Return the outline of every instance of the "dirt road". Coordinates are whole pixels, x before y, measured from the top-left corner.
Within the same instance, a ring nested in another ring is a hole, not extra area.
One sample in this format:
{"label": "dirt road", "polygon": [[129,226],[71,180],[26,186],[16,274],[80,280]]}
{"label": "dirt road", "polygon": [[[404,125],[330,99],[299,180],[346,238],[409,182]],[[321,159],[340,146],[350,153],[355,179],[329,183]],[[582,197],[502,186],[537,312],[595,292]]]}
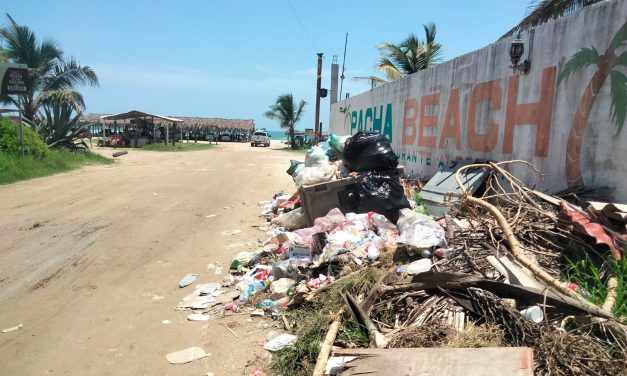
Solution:
{"label": "dirt road", "polygon": [[[192,322],[185,320],[190,312],[173,310],[175,306],[192,288],[178,289],[178,281],[188,272],[199,273],[201,283],[222,280],[206,265],[220,261],[227,271],[231,257],[239,251],[256,249],[255,243],[265,235],[251,226],[261,224],[257,202],[268,199],[275,192],[294,187],[285,171],[293,154],[272,148],[252,148],[246,144],[223,143],[211,150],[176,153],[157,153],[132,150],[113,166],[93,166],[63,174],[0,187],[0,329],[24,324],[19,330],[0,335],[0,374],[5,375],[204,375],[209,371],[219,375],[241,375],[247,362],[254,359],[266,337],[262,318],[251,323],[245,314],[218,321]],[[164,354],[199,345],[212,355],[198,361],[182,365],[170,365]],[[221,325],[232,321],[237,338]],[[235,235],[225,234],[234,229],[243,231]],[[245,332],[258,330],[250,336]]]}

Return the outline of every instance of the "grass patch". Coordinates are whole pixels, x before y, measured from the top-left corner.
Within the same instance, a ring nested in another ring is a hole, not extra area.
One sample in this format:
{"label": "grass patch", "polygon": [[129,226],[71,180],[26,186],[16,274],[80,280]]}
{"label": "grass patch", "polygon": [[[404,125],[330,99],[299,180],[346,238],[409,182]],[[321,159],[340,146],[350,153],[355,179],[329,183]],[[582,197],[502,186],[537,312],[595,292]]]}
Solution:
{"label": "grass patch", "polygon": [[201,143],[182,143],[178,142],[173,146],[170,144],[166,145],[162,143],[155,143],[147,145],[138,150],[150,151],[165,152],[171,152],[194,151],[210,149],[216,145]]}
{"label": "grass patch", "polygon": [[606,298],[608,292],[607,285],[607,280],[613,276],[617,278],[616,303],[615,301],[614,313],[616,317],[627,316],[627,258],[623,257],[620,261],[609,257],[601,262],[594,260],[587,252],[583,251],[578,253],[579,257],[566,258],[567,267],[565,273],[566,280],[576,284],[583,290],[579,290],[585,298],[596,305],[602,305]]}
{"label": "grass patch", "polygon": [[86,151],[71,151],[63,149],[50,149],[46,157],[40,158],[36,158],[28,155],[22,158],[18,155],[10,153],[4,153],[0,152],[0,184],[6,184],[29,179],[51,175],[79,168],[86,165],[103,164],[111,164],[114,160]]}
{"label": "grass patch", "polygon": [[[384,271],[373,268],[363,268],[340,279],[327,291],[318,294],[314,300],[298,308],[286,312],[286,316],[290,322],[295,323],[295,333],[299,338],[293,345],[278,352],[273,356],[271,366],[273,374],[280,375],[303,376],[312,374],[320,348],[320,344],[324,339],[333,315],[337,313],[344,303],[341,297],[342,293],[349,292],[355,296],[366,294],[380,277]],[[370,339],[365,330],[356,323],[346,319],[349,315],[345,313],[345,318],[342,322],[342,327],[338,335],[338,339],[360,344],[367,345]]]}

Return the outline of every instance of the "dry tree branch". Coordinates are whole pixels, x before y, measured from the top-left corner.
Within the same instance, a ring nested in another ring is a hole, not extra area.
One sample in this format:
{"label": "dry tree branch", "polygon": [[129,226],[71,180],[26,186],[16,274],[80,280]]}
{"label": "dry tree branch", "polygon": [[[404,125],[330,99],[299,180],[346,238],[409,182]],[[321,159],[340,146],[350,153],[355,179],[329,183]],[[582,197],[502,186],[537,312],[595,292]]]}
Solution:
{"label": "dry tree branch", "polygon": [[[482,168],[495,169],[501,173],[508,179],[512,187],[521,187],[511,175],[495,164],[469,164],[458,169],[455,175],[456,180],[462,192],[461,201],[470,203],[482,207],[491,213],[496,219],[508,243],[514,257],[520,264],[532,272],[533,275],[563,294],[573,298],[583,305],[589,307],[591,312],[595,310],[602,311],[605,316],[614,317],[611,313],[604,310],[590,303],[574,291],[566,287],[564,283],[552,276],[529,259],[524,253],[506,218],[498,208],[482,199],[471,196],[462,182],[460,175],[462,171],[472,168]],[[511,161],[508,163],[514,163],[519,161]],[[529,164],[523,161],[524,164]]]}

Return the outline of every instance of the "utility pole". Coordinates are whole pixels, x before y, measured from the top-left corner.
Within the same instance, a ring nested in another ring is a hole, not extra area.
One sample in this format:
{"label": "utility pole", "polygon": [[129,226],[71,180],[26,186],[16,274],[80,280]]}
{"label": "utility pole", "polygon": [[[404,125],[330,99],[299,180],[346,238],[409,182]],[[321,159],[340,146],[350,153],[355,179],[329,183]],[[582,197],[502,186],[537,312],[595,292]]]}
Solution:
{"label": "utility pole", "polygon": [[323,53],[317,53],[318,58],[317,73],[316,97],[315,122],[315,142],[319,141],[321,138],[322,129],[319,125],[320,100],[321,90],[321,81],[322,65],[322,61]]}

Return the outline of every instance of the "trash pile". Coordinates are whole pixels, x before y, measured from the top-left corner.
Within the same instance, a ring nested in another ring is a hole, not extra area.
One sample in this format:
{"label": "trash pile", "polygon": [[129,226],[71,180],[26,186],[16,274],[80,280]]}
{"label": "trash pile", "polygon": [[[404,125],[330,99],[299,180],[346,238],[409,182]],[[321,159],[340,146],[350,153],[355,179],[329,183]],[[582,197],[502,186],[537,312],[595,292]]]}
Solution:
{"label": "trash pile", "polygon": [[[237,311],[279,319],[290,334],[270,344],[274,354],[268,368],[276,375],[406,373],[410,363],[437,373],[429,362],[411,363],[431,352],[461,369],[464,359],[470,359],[468,373],[499,374],[510,368],[526,374],[583,375],[624,375],[627,358],[626,297],[627,262],[623,256],[626,248],[627,205],[598,202],[588,203],[576,194],[548,195],[525,186],[508,171],[513,163],[531,166],[521,161],[494,163],[461,162],[447,167],[427,183],[401,178],[397,159],[385,136],[361,131],[351,137],[335,137],[309,150],[304,162],[292,161],[288,171],[299,190],[292,194],[277,193],[271,201],[260,202],[261,216],[268,221],[258,228],[268,236],[256,251],[236,254],[221,285],[200,285],[180,303],[179,309]],[[443,181],[456,183],[444,192],[437,191]]]}

